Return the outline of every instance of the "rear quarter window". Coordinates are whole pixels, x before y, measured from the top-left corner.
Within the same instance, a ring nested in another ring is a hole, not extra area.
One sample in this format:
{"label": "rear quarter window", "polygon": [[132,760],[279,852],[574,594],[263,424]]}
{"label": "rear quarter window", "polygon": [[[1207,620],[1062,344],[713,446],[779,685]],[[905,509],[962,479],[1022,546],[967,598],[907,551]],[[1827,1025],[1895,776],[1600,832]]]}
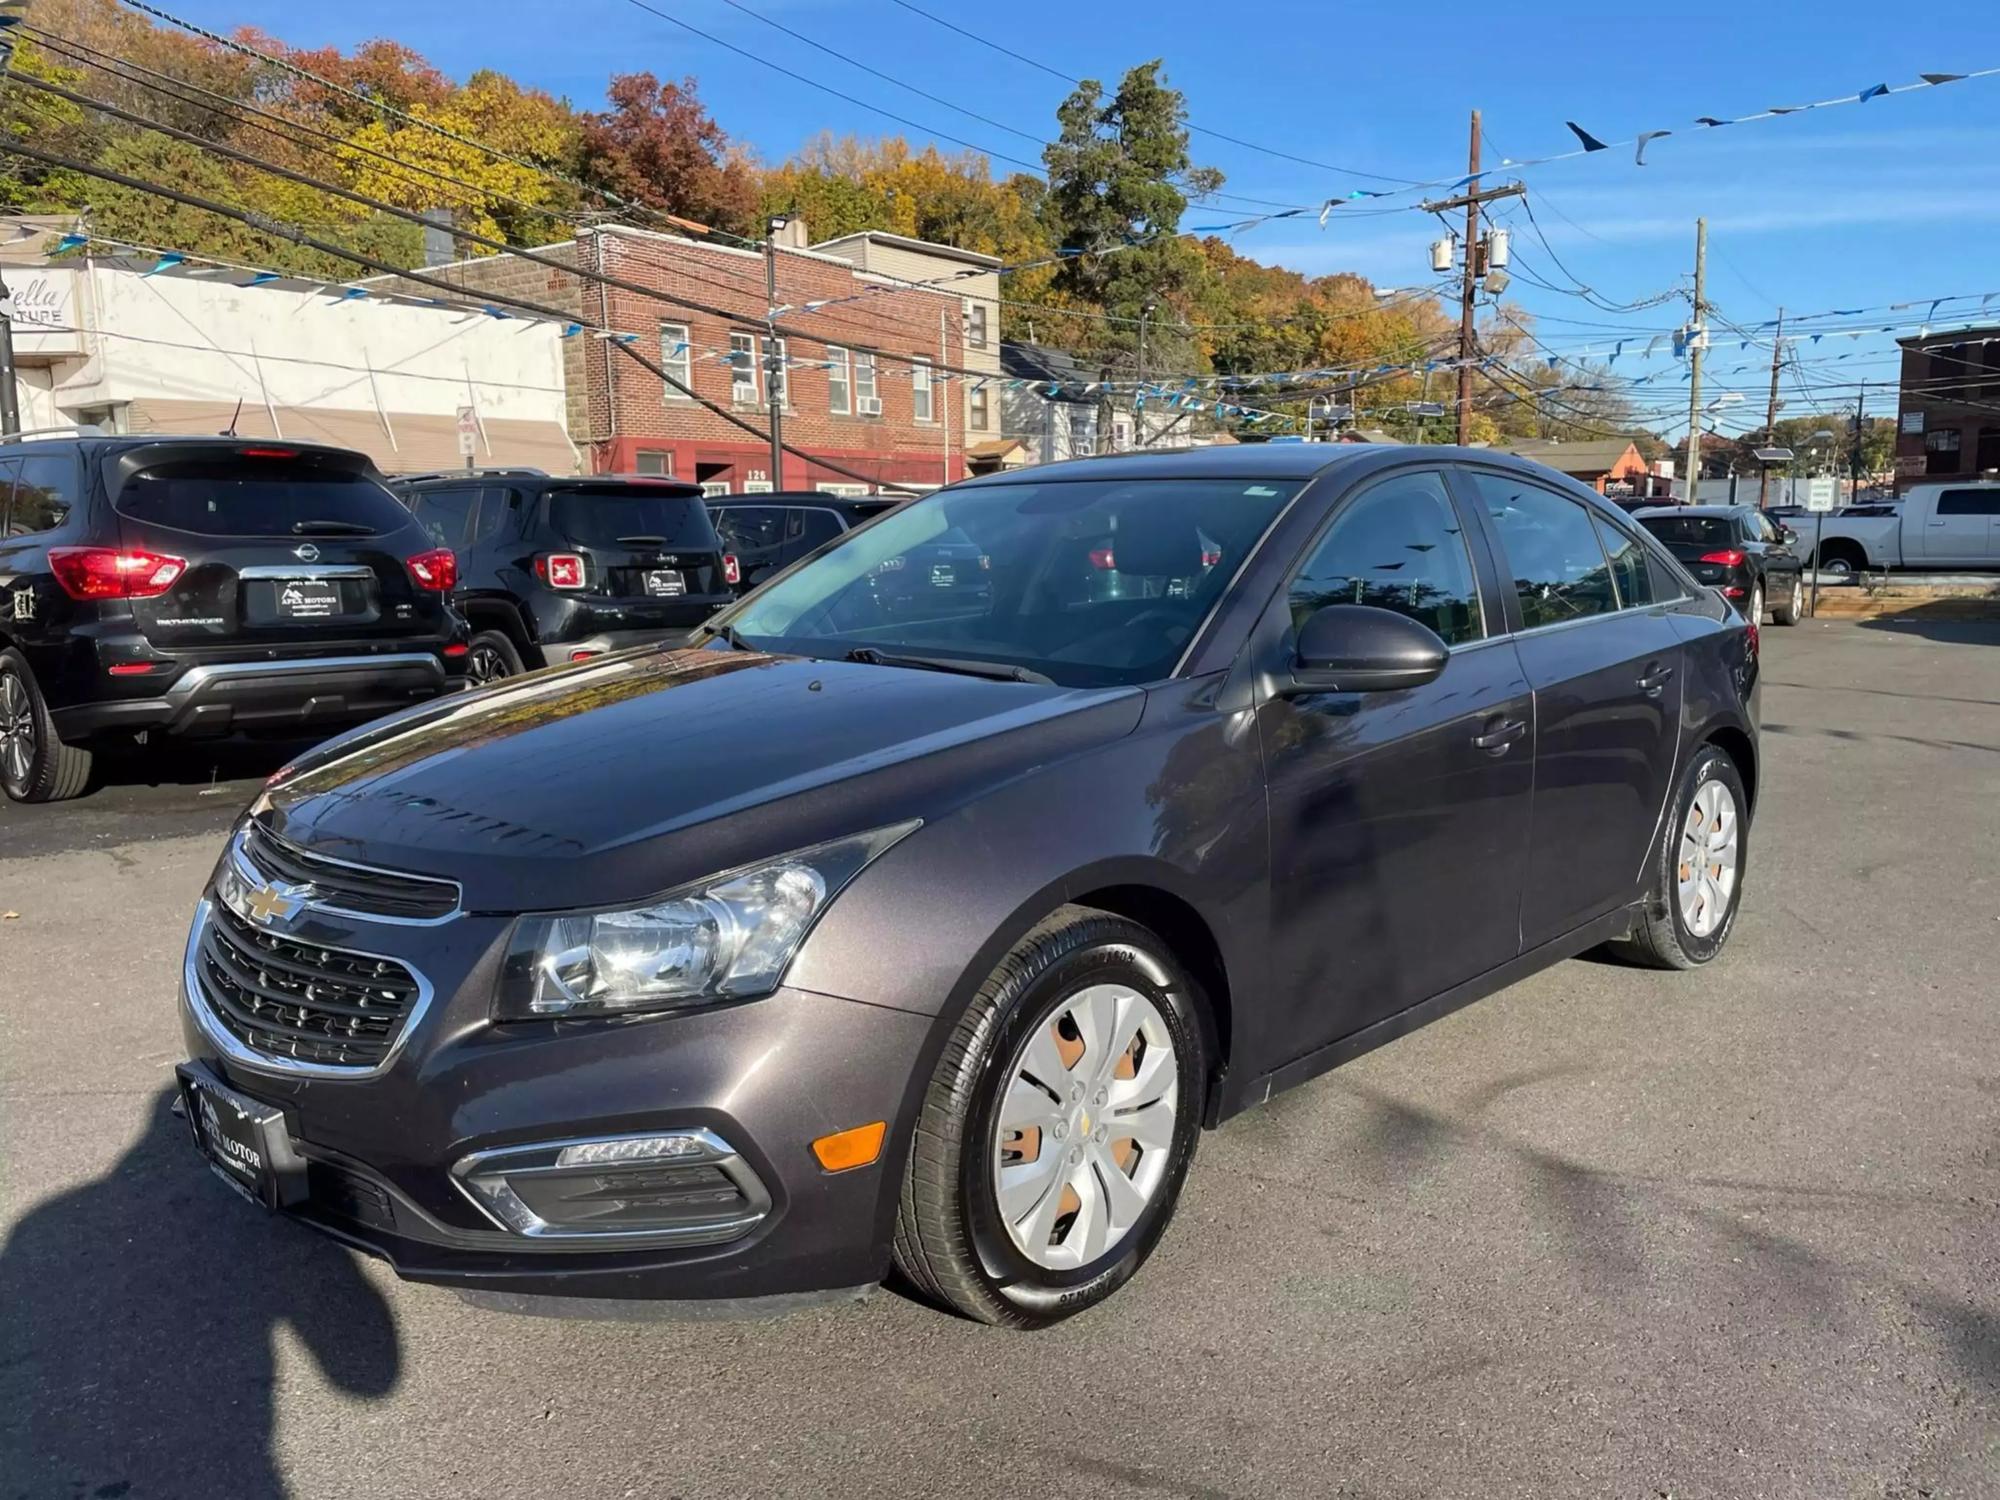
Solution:
{"label": "rear quarter window", "polygon": [[154,466],[127,480],[116,499],[116,510],[134,521],[202,535],[288,537],[312,532],[319,522],[366,528],[353,534],[384,535],[412,525],[411,515],[382,484],[364,475],[276,463],[264,464],[212,460]]}

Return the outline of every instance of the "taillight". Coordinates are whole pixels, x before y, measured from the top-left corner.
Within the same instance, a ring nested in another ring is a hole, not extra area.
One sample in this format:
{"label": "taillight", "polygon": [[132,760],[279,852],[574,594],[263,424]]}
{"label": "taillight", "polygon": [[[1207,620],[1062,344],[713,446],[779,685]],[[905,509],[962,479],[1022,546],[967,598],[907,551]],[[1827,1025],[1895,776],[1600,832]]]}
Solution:
{"label": "taillight", "polygon": [[721,563],[723,579],[726,584],[735,585],[741,582],[741,572],[739,560],[734,554],[722,554]]}
{"label": "taillight", "polygon": [[1204,550],[1201,555],[1201,565],[1205,568],[1211,568],[1219,565],[1222,560],[1222,553],[1218,550]]}
{"label": "taillight", "polygon": [[905,570],[907,559],[899,555],[883,559],[873,570],[877,575]]}
{"label": "taillight", "polygon": [[585,587],[585,561],[580,554],[550,554],[535,558],[534,566],[537,576],[551,587],[566,590],[580,590]]}
{"label": "taillight", "polygon": [[981,571],[990,571],[991,567],[991,560],[990,555],[981,554],[978,559],[978,566]]}
{"label": "taillight", "polygon": [[457,566],[455,555],[450,549],[434,549],[412,556],[406,560],[406,567],[419,590],[434,592],[448,592],[456,586]]}
{"label": "taillight", "polygon": [[1746,559],[1746,554],[1742,550],[1733,548],[1709,552],[1700,557],[1699,562],[1707,564],[1715,564],[1727,567],[1741,566]]}
{"label": "taillight", "polygon": [[258,447],[250,447],[240,450],[240,456],[250,458],[285,460],[297,459],[298,455],[297,450],[286,448]]}
{"label": "taillight", "polygon": [[1756,658],[1760,651],[1760,626],[1758,621],[1750,620],[1747,623],[1747,640],[1751,657]]}
{"label": "taillight", "polygon": [[1093,549],[1089,554],[1089,562],[1093,569],[1104,571],[1112,571],[1116,569],[1115,557],[1111,548]]}
{"label": "taillight", "polygon": [[1720,590],[1724,597],[1730,599],[1739,599],[1745,596],[1745,590],[1739,586],[1728,586]]}
{"label": "taillight", "polygon": [[187,569],[185,559],[153,552],[94,547],[56,547],[48,552],[50,568],[61,588],[74,599],[88,600],[152,598],[164,594]]}

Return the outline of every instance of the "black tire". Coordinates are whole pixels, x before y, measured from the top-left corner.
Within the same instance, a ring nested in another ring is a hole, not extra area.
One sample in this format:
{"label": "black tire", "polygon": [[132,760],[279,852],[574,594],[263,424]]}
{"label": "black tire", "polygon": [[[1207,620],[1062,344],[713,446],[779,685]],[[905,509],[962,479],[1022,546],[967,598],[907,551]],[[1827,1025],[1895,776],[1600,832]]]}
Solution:
{"label": "black tire", "polygon": [[[1200,1133],[1208,1072],[1200,993],[1153,933],[1133,922],[1097,910],[1065,905],[1037,926],[1002,960],[954,1027],[927,1089],[905,1171],[893,1247],[896,1265],[920,1292],[980,1322],[1017,1328],[1045,1327],[1104,1300],[1131,1278],[1152,1252],[1171,1217]],[[1001,1218],[993,1180],[996,1116],[1018,1049],[1081,988],[1114,979],[1150,999],[1164,1021],[1174,1050],[1179,1094],[1167,1167],[1140,1217],[1099,1259],[1070,1271],[1046,1270],[1019,1252]]]}
{"label": "black tire", "polygon": [[468,643],[467,678],[469,685],[477,687],[523,673],[525,667],[519,651],[508,636],[498,630],[486,630],[474,634]]}
{"label": "black tire", "polygon": [[1867,560],[1865,554],[1858,545],[1843,539],[1827,543],[1814,558],[1814,570],[1836,576],[1848,576],[1864,568]]}
{"label": "black tire", "polygon": [[1772,619],[1774,624],[1786,626],[1796,625],[1804,614],[1804,593],[1801,575],[1793,574],[1782,604],[1772,607]]}
{"label": "black tire", "polygon": [[[1729,938],[1740,908],[1748,867],[1750,822],[1749,805],[1738,770],[1728,754],[1710,743],[1698,748],[1680,781],[1653,860],[1653,878],[1642,913],[1628,939],[1608,945],[1616,956],[1649,967],[1684,971],[1706,964],[1719,954]],[[1729,792],[1737,808],[1736,876],[1725,914],[1717,927],[1705,936],[1695,934],[1684,920],[1677,897],[1680,844],[1696,791],[1709,781],[1719,781]]]}
{"label": "black tire", "polygon": [[33,803],[69,800],[83,793],[88,783],[93,762],[91,751],[62,743],[28,664],[18,652],[10,648],[0,652],[0,715],[7,716],[0,728],[19,732],[26,759],[11,753],[10,738],[0,736],[0,782],[11,800]]}

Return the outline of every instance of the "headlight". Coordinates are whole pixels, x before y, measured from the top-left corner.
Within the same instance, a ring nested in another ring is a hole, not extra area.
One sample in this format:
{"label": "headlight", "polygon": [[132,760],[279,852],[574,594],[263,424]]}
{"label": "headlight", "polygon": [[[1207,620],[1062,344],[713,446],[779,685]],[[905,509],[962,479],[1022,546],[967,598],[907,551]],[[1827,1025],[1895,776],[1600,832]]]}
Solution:
{"label": "headlight", "polygon": [[500,985],[496,1013],[503,1019],[609,1014],[668,1009],[763,994],[774,989],[814,921],[855,874],[921,824],[915,820],[802,850],[706,879],[641,907],[604,912],[523,916],[516,924]]}

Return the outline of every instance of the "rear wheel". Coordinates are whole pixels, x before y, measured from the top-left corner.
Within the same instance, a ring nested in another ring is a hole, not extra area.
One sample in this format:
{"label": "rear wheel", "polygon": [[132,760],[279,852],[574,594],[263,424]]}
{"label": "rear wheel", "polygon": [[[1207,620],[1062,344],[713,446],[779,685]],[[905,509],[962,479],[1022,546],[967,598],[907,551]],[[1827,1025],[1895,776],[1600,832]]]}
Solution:
{"label": "rear wheel", "polygon": [[1727,753],[1713,745],[1703,745],[1696,754],[1681,782],[1674,815],[1668,819],[1655,858],[1655,878],[1644,909],[1630,938],[1611,946],[1619,955],[1651,967],[1686,970],[1707,963],[1720,953],[1730,934],[1739,907],[1747,852],[1747,800],[1739,773]]}
{"label": "rear wheel", "polygon": [[1153,933],[1124,919],[1078,907],[1064,907],[1035,929],[1000,963],[954,1029],[925,1096],[906,1172],[894,1244],[896,1264],[919,1289],[980,1322],[1026,1328],[1050,1324],[1103,1300],[1139,1270],[1165,1230],[1195,1148],[1207,1080],[1206,1053],[1192,985]]}
{"label": "rear wheel", "polygon": [[1773,608],[1772,615],[1775,624],[1789,626],[1797,624],[1804,613],[1804,591],[1802,581],[1798,575],[1793,575],[1789,589],[1783,600]]}
{"label": "rear wheel", "polygon": [[89,751],[62,743],[26,662],[16,650],[0,651],[0,782],[11,799],[24,802],[63,801],[80,795],[88,783],[93,757]]}
{"label": "rear wheel", "polygon": [[506,635],[498,631],[481,631],[470,639],[466,661],[466,678],[470,686],[477,687],[522,673],[525,669],[518,650]]}
{"label": "rear wheel", "polygon": [[1761,625],[1764,613],[1764,589],[1761,581],[1753,584],[1744,612],[1745,618],[1755,625]]}

